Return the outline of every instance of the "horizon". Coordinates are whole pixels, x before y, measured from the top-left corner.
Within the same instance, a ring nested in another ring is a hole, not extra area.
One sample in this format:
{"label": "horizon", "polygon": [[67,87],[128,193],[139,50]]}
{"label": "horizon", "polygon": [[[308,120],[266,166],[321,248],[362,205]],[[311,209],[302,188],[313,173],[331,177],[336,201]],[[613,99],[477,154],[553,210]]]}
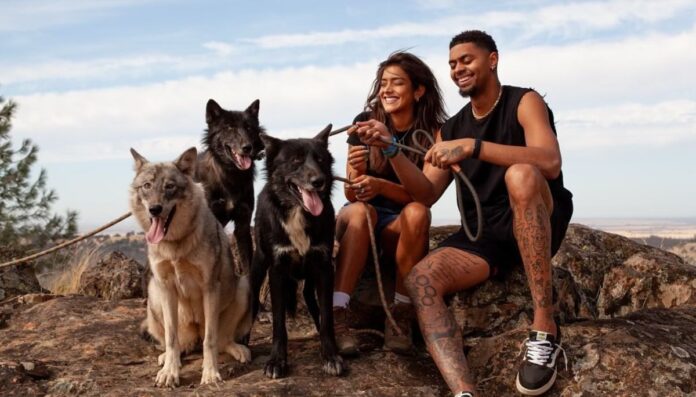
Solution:
{"label": "horizon", "polygon": [[[59,195],[54,211],[77,210],[80,233],[105,223],[127,211],[128,189],[132,176],[131,146],[153,161],[172,160],[190,146],[199,146],[205,126],[205,102],[212,97],[225,109],[244,109],[255,99],[261,99],[260,122],[271,135],[282,138],[312,136],[329,122],[337,127],[347,124],[361,111],[379,62],[396,49],[406,49],[423,58],[436,74],[450,116],[466,104],[449,78],[447,60],[449,39],[465,29],[482,29],[494,36],[500,52],[499,76],[502,84],[535,87],[546,99],[555,115],[566,187],[574,194],[574,219],[611,218],[696,218],[695,158],[696,148],[696,51],[696,3],[684,0],[650,1],[503,1],[492,4],[444,0],[432,1],[327,3],[270,1],[264,7],[228,2],[204,1],[193,4],[178,0],[111,0],[103,2],[11,0],[4,2],[0,23],[3,39],[0,43],[0,95],[19,104],[10,134],[15,145],[27,137],[40,146],[37,166],[47,170],[47,185]],[[452,186],[432,209],[433,219],[451,219],[457,204]],[[343,174],[347,147],[344,139],[334,137],[330,146],[336,160],[334,173]],[[345,200],[337,183],[332,202],[337,209]],[[256,195],[264,181],[262,163],[257,163]]]}

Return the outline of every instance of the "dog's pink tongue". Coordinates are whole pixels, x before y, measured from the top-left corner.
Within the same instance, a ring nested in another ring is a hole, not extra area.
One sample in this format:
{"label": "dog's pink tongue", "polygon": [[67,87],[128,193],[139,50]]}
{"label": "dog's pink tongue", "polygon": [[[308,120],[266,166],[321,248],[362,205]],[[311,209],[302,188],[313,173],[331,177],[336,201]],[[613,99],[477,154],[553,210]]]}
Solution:
{"label": "dog's pink tongue", "polygon": [[250,168],[252,161],[251,157],[245,155],[241,155],[234,153],[235,158],[238,164],[242,170],[246,170]]}
{"label": "dog's pink tongue", "polygon": [[151,244],[157,244],[163,239],[164,235],[164,222],[161,218],[157,217],[155,218],[151,218],[151,225],[146,235],[146,241]]}
{"label": "dog's pink tongue", "polygon": [[312,215],[316,216],[320,215],[323,210],[323,203],[318,195],[315,191],[308,191],[304,189],[300,188],[300,193],[301,191],[304,206]]}

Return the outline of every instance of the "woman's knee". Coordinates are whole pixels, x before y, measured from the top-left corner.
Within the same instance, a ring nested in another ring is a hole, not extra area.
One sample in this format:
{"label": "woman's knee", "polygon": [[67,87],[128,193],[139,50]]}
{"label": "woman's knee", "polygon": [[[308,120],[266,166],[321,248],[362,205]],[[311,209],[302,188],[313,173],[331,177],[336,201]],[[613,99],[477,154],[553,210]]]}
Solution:
{"label": "woman's knee", "polygon": [[377,215],[374,207],[368,204],[358,203],[352,203],[343,207],[339,212],[337,222],[347,226],[359,226],[363,225],[366,227],[367,218],[366,215],[368,211],[373,224],[373,226],[376,222]]}
{"label": "woman's knee", "polygon": [[429,208],[422,204],[415,202],[411,202],[403,208],[400,216],[401,218],[401,229],[402,233],[407,233],[411,235],[423,235],[427,236],[431,221],[431,217]]}

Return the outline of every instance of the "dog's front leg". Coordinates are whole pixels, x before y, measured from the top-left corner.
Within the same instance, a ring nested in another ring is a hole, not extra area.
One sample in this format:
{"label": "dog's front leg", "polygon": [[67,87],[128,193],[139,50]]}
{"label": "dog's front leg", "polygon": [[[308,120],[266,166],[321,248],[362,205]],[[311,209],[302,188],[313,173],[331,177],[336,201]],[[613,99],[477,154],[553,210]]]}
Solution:
{"label": "dog's front leg", "polygon": [[234,230],[234,235],[240,257],[242,273],[248,273],[252,262],[253,245],[250,225],[251,221],[252,211],[246,205],[236,211]]}
{"label": "dog's front leg", "polygon": [[163,319],[165,342],[165,350],[163,366],[156,376],[156,386],[161,387],[174,387],[179,385],[179,373],[181,365],[180,356],[181,355],[178,337],[178,298],[176,289],[173,278],[166,279],[154,279],[161,293]]}
{"label": "dog's front leg", "polygon": [[274,379],[284,377],[287,371],[287,346],[286,311],[284,298],[285,296],[284,289],[286,288],[284,276],[279,268],[283,266],[276,263],[270,267],[269,278],[273,319],[273,344],[270,357],[265,366],[264,372],[267,377]]}
{"label": "dog's front leg", "polygon": [[313,275],[317,281],[317,294],[319,299],[320,319],[320,328],[321,356],[323,363],[323,371],[329,374],[337,376],[342,374],[344,369],[344,364],[336,346],[334,331],[333,312],[332,306],[334,279],[333,267],[330,258],[330,251],[328,247],[324,250],[315,250],[309,251],[315,255],[310,258],[313,270]]}
{"label": "dog's front leg", "polygon": [[218,366],[218,331],[220,308],[219,310],[220,283],[217,281],[212,281],[209,288],[204,288],[203,301],[205,332],[203,343],[203,362],[201,384],[217,383],[222,381]]}

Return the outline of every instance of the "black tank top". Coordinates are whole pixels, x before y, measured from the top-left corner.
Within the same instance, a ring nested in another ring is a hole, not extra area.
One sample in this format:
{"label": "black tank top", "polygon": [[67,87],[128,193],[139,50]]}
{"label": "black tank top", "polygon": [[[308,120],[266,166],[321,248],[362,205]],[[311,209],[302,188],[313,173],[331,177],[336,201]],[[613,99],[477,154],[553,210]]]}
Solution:
{"label": "black tank top", "polygon": [[[494,110],[484,118],[480,120],[474,118],[470,102],[444,124],[441,130],[442,141],[466,138],[481,138],[483,142],[493,142],[501,144],[520,146],[526,146],[524,131],[517,118],[517,109],[522,97],[533,89],[508,86],[502,86],[502,92],[499,102]],[[459,163],[463,172],[470,180],[478,193],[484,212],[497,209],[501,206],[509,206],[508,193],[504,179],[507,167],[500,166],[475,159],[465,159]],[[562,172],[556,179],[548,181],[549,187],[555,199],[571,199],[572,194],[564,188]],[[474,211],[474,204],[465,185],[461,184],[460,188],[466,190],[463,194],[464,202],[467,212]],[[552,110],[547,106],[552,131],[556,134]],[[462,191],[456,193],[461,196]]]}

